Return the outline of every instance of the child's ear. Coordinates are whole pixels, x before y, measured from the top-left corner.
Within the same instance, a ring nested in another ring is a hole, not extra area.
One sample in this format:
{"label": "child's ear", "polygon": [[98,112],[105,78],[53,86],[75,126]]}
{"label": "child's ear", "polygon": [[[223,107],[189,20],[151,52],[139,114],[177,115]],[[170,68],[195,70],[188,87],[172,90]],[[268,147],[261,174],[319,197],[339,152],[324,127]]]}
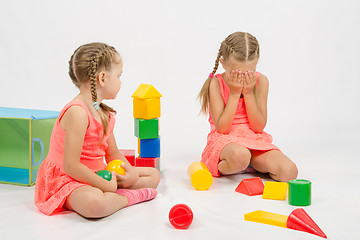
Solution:
{"label": "child's ear", "polygon": [[97,84],[98,84],[103,87],[105,83],[105,79],[106,73],[104,71],[100,71],[100,72],[97,77]]}
{"label": "child's ear", "polygon": [[225,64],[223,58],[219,58],[219,62],[220,62],[223,68],[223,70],[224,68],[225,70],[224,65]]}

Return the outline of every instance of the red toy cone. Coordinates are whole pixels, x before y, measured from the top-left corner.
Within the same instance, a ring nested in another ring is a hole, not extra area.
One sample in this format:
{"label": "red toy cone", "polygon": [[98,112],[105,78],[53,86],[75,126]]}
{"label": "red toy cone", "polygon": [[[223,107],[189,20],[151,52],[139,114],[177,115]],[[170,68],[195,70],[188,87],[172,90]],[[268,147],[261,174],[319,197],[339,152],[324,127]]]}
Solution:
{"label": "red toy cone", "polygon": [[291,213],[288,218],[287,223],[287,228],[307,232],[324,238],[328,238],[327,237],[324,233],[308,214],[306,213],[304,209],[300,208],[298,208],[291,212]]}

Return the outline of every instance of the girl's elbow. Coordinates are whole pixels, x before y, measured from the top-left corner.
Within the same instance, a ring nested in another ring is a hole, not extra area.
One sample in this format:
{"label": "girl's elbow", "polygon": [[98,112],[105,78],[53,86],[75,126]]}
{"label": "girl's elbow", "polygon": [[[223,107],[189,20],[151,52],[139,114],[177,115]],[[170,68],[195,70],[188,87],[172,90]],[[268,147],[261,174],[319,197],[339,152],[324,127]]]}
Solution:
{"label": "girl's elbow", "polygon": [[71,164],[64,161],[63,166],[63,168],[66,174],[70,176],[72,176],[72,174],[74,171],[74,164]]}
{"label": "girl's elbow", "polygon": [[71,175],[71,171],[72,173],[71,168],[68,164],[64,164],[63,167],[64,170],[67,175]]}
{"label": "girl's elbow", "polygon": [[230,130],[229,128],[222,128],[216,127],[217,132],[223,134],[227,134],[231,131]]}
{"label": "girl's elbow", "polygon": [[263,131],[264,130],[260,128],[258,129],[251,129],[256,133],[262,133]]}
{"label": "girl's elbow", "polygon": [[265,127],[265,124],[257,126],[252,126],[251,129],[253,131],[256,133],[262,133]]}

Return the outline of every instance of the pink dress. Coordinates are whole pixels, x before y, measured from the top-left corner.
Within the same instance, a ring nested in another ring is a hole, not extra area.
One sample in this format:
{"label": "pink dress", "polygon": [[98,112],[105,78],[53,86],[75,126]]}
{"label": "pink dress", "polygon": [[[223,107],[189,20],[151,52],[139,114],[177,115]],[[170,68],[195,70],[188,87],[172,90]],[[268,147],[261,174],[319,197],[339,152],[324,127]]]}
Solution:
{"label": "pink dress", "polygon": [[60,121],[67,110],[72,106],[81,106],[87,111],[89,124],[84,139],[82,153],[79,161],[95,172],[99,170],[105,169],[104,156],[108,145],[107,141],[114,128],[115,120],[114,116],[111,113],[109,117],[108,133],[102,140],[103,132],[103,125],[95,119],[91,114],[89,110],[84,103],[77,101],[72,101],[66,105],[60,113],[53,129],[50,141],[50,148],[47,156],[41,165],[37,175],[35,190],[35,204],[41,212],[47,215],[51,215],[66,210],[63,206],[67,198],[76,188],[89,185],[77,181],[66,174],[63,168],[63,160],[64,148],[65,130],[62,129],[60,125]]}
{"label": "pink dress", "polygon": [[[227,144],[232,143],[236,143],[245,147],[251,150],[279,150],[279,148],[272,144],[272,136],[265,132],[260,133],[256,133],[250,129],[250,127],[246,111],[244,99],[240,98],[231,128],[229,133],[225,134],[217,132],[211,115],[209,112],[209,120],[211,130],[207,137],[207,144],[201,156],[201,160],[207,167],[213,176],[220,176],[218,169],[218,164],[220,160],[220,153]],[[230,89],[225,82],[221,74],[216,75],[220,85],[221,95],[225,105],[226,105],[229,97]]]}

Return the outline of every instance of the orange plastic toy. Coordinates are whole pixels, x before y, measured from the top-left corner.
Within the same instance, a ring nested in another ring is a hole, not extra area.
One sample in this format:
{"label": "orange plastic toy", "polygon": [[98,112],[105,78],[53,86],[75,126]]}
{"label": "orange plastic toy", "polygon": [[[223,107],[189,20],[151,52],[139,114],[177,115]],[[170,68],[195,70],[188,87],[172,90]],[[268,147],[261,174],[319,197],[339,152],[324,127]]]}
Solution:
{"label": "orange plastic toy", "polygon": [[106,171],[107,170],[111,172],[114,171],[116,173],[120,175],[125,175],[125,169],[120,165],[124,163],[123,161],[117,159],[115,160],[110,161],[106,167]]}

